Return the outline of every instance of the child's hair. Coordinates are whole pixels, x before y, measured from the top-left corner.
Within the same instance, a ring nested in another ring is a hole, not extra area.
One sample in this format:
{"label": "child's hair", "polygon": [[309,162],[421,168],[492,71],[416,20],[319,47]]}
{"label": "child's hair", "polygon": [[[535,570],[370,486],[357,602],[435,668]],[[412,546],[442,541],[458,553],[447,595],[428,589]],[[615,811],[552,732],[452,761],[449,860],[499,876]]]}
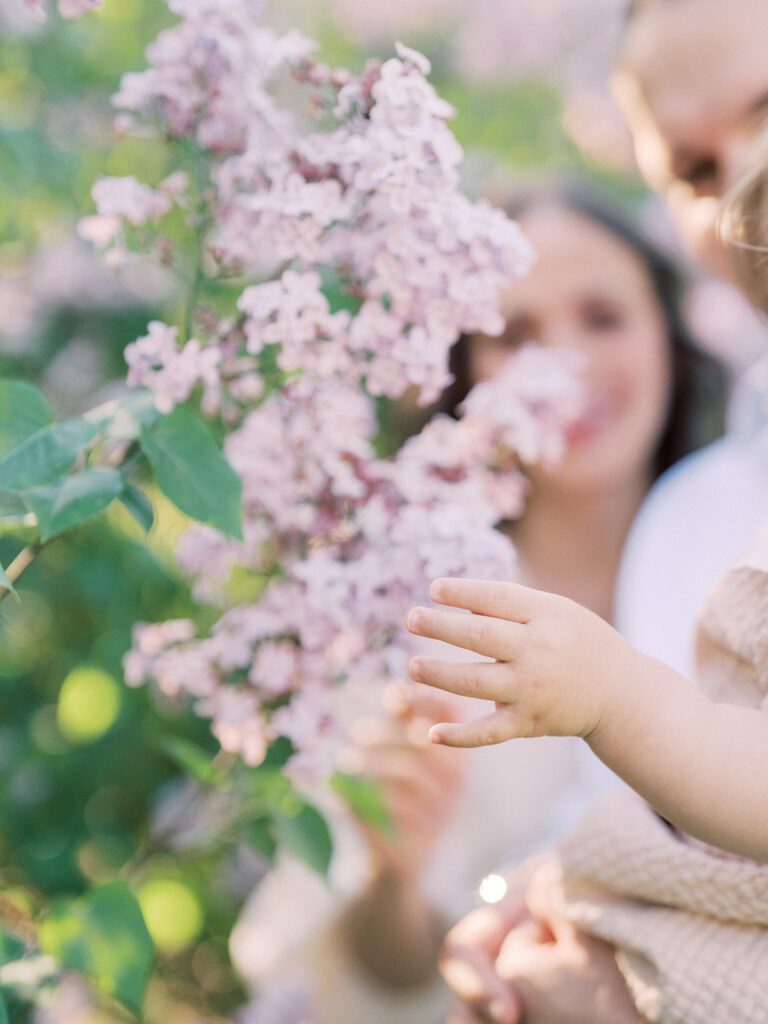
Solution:
{"label": "child's hair", "polygon": [[756,141],[754,155],[748,170],[727,201],[721,227],[723,239],[728,249],[731,262],[738,284],[757,308],[768,314],[768,129]]}

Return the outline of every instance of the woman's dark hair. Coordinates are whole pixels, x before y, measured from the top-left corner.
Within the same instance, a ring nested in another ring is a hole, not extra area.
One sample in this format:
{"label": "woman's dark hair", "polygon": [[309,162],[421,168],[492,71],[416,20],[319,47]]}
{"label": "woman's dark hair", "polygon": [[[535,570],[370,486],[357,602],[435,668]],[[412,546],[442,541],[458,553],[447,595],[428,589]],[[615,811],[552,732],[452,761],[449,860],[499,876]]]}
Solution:
{"label": "woman's dark hair", "polygon": [[[720,361],[697,345],[686,322],[682,308],[686,287],[684,276],[675,261],[647,237],[633,221],[614,205],[577,186],[563,186],[524,192],[502,204],[509,216],[519,219],[538,208],[555,207],[571,212],[597,225],[622,242],[639,257],[647,273],[666,325],[670,348],[671,380],[668,416],[653,459],[654,479],[680,459],[723,435],[728,389],[728,375]],[[452,349],[450,368],[455,380],[442,397],[439,409],[453,416],[475,382],[470,377],[470,336],[462,336]]]}

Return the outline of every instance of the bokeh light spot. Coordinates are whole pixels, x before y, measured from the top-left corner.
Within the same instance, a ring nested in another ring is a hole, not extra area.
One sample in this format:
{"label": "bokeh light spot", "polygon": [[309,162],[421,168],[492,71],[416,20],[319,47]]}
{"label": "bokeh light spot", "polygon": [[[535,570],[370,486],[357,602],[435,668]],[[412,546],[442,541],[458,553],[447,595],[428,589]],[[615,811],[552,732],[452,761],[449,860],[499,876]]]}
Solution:
{"label": "bokeh light spot", "polygon": [[503,899],[507,891],[507,884],[504,878],[497,874],[489,874],[481,881],[479,889],[479,895],[486,903],[493,904],[498,902]]}
{"label": "bokeh light spot", "polygon": [[121,693],[119,685],[112,677],[101,669],[85,666],[77,666],[65,679],[59,694],[57,710],[57,721],[62,734],[71,741],[77,743],[93,742],[102,736],[113,726],[119,715],[121,704]]}
{"label": "bokeh light spot", "polygon": [[189,886],[178,880],[165,878],[156,878],[144,884],[138,896],[147,927],[157,947],[164,952],[175,953],[190,945],[200,934],[204,921],[203,911],[198,898]]}

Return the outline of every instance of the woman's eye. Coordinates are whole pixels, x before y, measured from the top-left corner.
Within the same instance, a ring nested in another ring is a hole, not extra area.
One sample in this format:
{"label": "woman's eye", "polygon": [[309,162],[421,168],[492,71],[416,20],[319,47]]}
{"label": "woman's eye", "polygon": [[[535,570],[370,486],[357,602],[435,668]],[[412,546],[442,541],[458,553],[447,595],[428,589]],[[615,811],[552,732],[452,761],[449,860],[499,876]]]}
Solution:
{"label": "woman's eye", "polygon": [[511,351],[516,349],[526,342],[534,340],[530,329],[523,330],[515,328],[510,329],[509,326],[503,334],[494,339],[495,347],[507,351]]}
{"label": "woman's eye", "polygon": [[499,338],[500,346],[507,350],[513,350],[519,348],[523,343],[524,339],[518,334],[508,334],[506,333]]}
{"label": "woman's eye", "polygon": [[594,309],[586,311],[585,318],[588,328],[594,331],[612,331],[617,329],[622,326],[623,318],[619,311],[610,309]]}

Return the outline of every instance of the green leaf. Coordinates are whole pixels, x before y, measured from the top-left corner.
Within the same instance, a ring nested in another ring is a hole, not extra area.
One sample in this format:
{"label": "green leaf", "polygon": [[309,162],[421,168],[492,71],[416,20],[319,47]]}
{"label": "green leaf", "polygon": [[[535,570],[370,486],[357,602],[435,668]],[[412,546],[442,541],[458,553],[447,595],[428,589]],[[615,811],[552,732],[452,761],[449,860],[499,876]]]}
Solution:
{"label": "green leaf", "polygon": [[25,439],[0,460],[0,488],[11,491],[20,491],[54,482],[71,468],[79,454],[98,432],[97,426],[77,417],[60,421],[43,428]]}
{"label": "green leaf", "polygon": [[295,753],[295,749],[291,740],[284,736],[280,736],[270,744],[265,757],[261,764],[256,770],[276,768],[282,768]]}
{"label": "green leaf", "polygon": [[329,271],[323,275],[322,290],[330,306],[331,312],[336,312],[343,310],[356,314],[362,305],[362,299],[343,283],[338,274]]}
{"label": "green leaf", "polygon": [[214,763],[212,755],[188,740],[178,737],[169,737],[162,743],[162,749],[176,764],[197,781],[203,785],[224,788],[228,782],[227,775],[219,766]]}
{"label": "green leaf", "polygon": [[121,502],[145,533],[149,533],[154,523],[154,514],[152,506],[145,494],[135,484],[125,484],[124,490],[119,497]]}
{"label": "green leaf", "polygon": [[0,379],[0,455],[4,456],[25,439],[51,423],[52,417],[46,401],[41,392],[31,385],[22,381],[5,379]]}
{"label": "green leaf", "polygon": [[9,1019],[7,1010],[5,1002],[0,995],[0,1024],[9,1024]]}
{"label": "green leaf", "polygon": [[2,562],[0,562],[0,587],[4,588],[14,596],[17,602],[21,602],[19,596],[13,584],[5,572]]}
{"label": "green leaf", "polygon": [[26,949],[25,943],[17,937],[5,931],[0,930],[0,964],[5,964],[10,963],[22,958],[24,956]]}
{"label": "green leaf", "polygon": [[308,804],[302,804],[296,814],[285,814],[277,811],[274,818],[275,834],[277,841],[294,855],[320,874],[327,874],[331,862],[333,846],[330,831],[325,820],[317,809]]}
{"label": "green leaf", "polygon": [[392,835],[394,831],[394,824],[386,807],[381,790],[374,780],[360,775],[353,775],[336,772],[330,780],[331,787],[348,805],[353,812],[360,820],[374,829],[386,835]]}
{"label": "green leaf", "polygon": [[0,490],[0,536],[9,535],[30,540],[37,537],[37,522],[35,517],[26,507],[19,494],[13,492]]}
{"label": "green leaf", "polygon": [[105,993],[121,1002],[138,1015],[154,961],[154,948],[137,900],[123,882],[114,882],[92,890],[80,899],[56,903],[38,931],[41,949],[50,955],[65,969],[81,971],[89,975]]}
{"label": "green leaf", "polygon": [[266,816],[258,819],[247,826],[244,833],[244,840],[271,863],[276,853],[277,845],[271,820]]}
{"label": "green leaf", "polygon": [[154,404],[154,397],[149,391],[141,390],[127,393],[119,398],[108,402],[87,412],[84,418],[97,424],[111,438],[122,440],[137,440],[143,429],[149,427],[159,419],[160,415]]}
{"label": "green leaf", "polygon": [[242,487],[240,479],[225,458],[205,423],[193,411],[179,406],[174,412],[161,418],[154,426],[142,430],[141,445],[152,467],[157,484],[168,498],[182,511],[193,518],[236,538],[242,538]]}
{"label": "green leaf", "polygon": [[37,518],[42,542],[46,541],[101,514],[122,491],[125,483],[119,470],[93,468],[68,476],[56,484],[21,492],[24,502]]}

